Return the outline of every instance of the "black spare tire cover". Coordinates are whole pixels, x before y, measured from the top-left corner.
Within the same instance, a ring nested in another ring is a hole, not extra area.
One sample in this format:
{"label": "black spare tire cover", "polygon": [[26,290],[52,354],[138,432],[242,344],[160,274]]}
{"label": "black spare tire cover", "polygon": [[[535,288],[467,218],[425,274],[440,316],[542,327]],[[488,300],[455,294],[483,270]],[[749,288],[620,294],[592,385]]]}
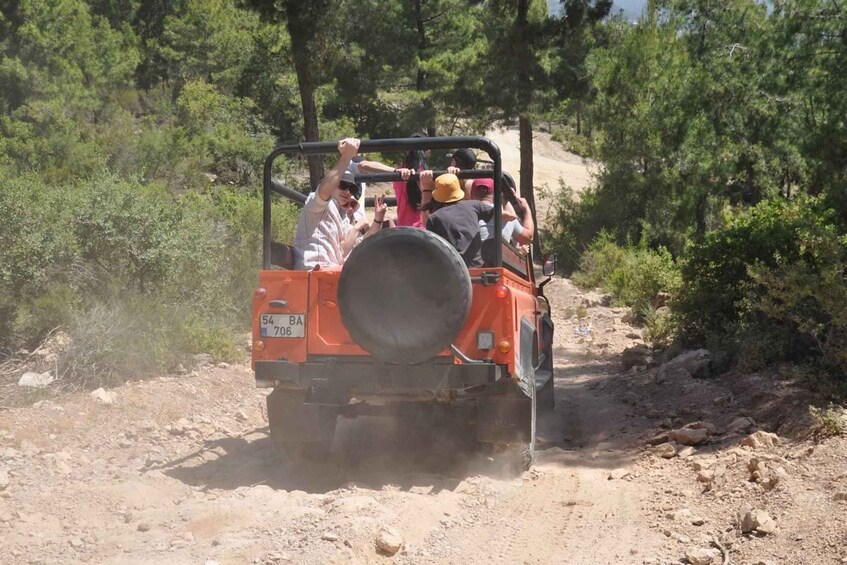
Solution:
{"label": "black spare tire cover", "polygon": [[469,273],[459,253],[443,238],[425,230],[408,227],[399,227],[383,230],[364,240],[353,250],[343,267],[338,285],[338,301],[342,321],[354,341],[365,350],[382,361],[409,364],[422,362],[436,355],[454,341],[466,322],[472,304],[472,289]]}

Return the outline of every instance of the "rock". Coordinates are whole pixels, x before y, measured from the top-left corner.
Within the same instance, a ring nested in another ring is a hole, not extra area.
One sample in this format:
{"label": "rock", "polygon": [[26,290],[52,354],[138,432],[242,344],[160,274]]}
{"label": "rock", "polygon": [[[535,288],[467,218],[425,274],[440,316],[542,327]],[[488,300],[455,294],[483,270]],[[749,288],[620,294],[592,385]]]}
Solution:
{"label": "rock", "polygon": [[695,454],[696,450],[692,447],[688,446],[683,448],[678,451],[677,456],[684,459],[689,457]]}
{"label": "rock", "polygon": [[101,387],[91,392],[91,397],[99,402],[106,405],[110,405],[114,403],[117,398],[117,393],[111,391],[107,391]]}
{"label": "rock", "polygon": [[18,386],[34,388],[43,388],[52,383],[55,379],[49,372],[41,373],[41,374],[33,372],[27,372],[22,375],[18,381]]}
{"label": "rock", "polygon": [[635,332],[628,332],[625,336],[626,338],[635,340],[640,339],[641,339],[641,335],[639,333]]}
{"label": "rock", "polygon": [[335,533],[330,531],[326,531],[321,535],[321,539],[325,541],[327,541],[334,542],[339,540],[339,536]]}
{"label": "rock", "polygon": [[646,366],[652,358],[649,349],[646,345],[640,344],[625,349],[621,356],[621,365],[623,370],[626,371],[635,366]]}
{"label": "rock", "polygon": [[617,468],[610,472],[609,477],[608,475],[608,480],[617,480],[622,479],[627,476],[630,475],[630,471],[626,469],[622,468]]}
{"label": "rock", "polygon": [[247,414],[244,410],[238,410],[236,413],[235,417],[237,421],[241,422],[245,422],[249,420],[249,416]]}
{"label": "rock", "polygon": [[138,532],[147,532],[151,530],[152,528],[151,524],[147,522],[140,522],[137,527]]}
{"label": "rock", "polygon": [[686,371],[694,378],[705,378],[709,376],[711,372],[712,353],[705,349],[699,349],[697,350],[685,352],[675,357],[663,365],[667,370],[678,369],[682,369]]}
{"label": "rock", "polygon": [[662,432],[657,435],[649,439],[648,442],[651,445],[657,445],[668,442],[670,438],[668,436],[668,432]]}
{"label": "rock", "polygon": [[0,457],[4,460],[12,460],[18,458],[20,454],[17,450],[11,447],[7,447],[1,452]]}
{"label": "rock", "polygon": [[177,374],[183,375],[188,373],[188,371],[184,366],[182,363],[178,364],[174,370]]}
{"label": "rock", "polygon": [[[838,492],[834,495],[833,500],[836,501],[847,501],[847,491],[842,491],[844,492]],[[0,490],[2,490],[2,475],[0,475]]]}
{"label": "rock", "polygon": [[762,510],[756,510],[742,509],[744,512],[740,522],[740,528],[743,533],[749,533],[753,532],[762,535],[770,534],[776,532],[776,524],[766,511]]}
{"label": "rock", "polygon": [[639,395],[634,392],[628,392],[623,396],[622,401],[624,403],[632,406],[636,406],[639,402]]}
{"label": "rock", "polygon": [[666,512],[665,517],[667,519],[675,521],[677,520],[688,519],[692,514],[690,510],[686,508],[685,508],[675,510]]}
{"label": "rock", "polygon": [[718,550],[707,548],[690,548],[685,550],[684,555],[685,559],[692,565],[709,565],[714,563],[719,554]]}
{"label": "rock", "polygon": [[720,406],[728,406],[733,403],[733,399],[732,395],[726,394],[728,395],[723,395],[713,398],[713,404]]}
{"label": "rock", "polygon": [[709,469],[704,469],[699,472],[697,476],[697,481],[702,483],[709,484],[714,481],[714,471]]}
{"label": "rock", "polygon": [[69,544],[75,549],[81,549],[84,547],[85,543],[81,539],[77,538],[73,538],[69,540]]}
{"label": "rock", "polygon": [[780,443],[780,439],[778,435],[760,430],[750,435],[740,443],[744,446],[750,447],[753,449],[768,449],[774,447]]}
{"label": "rock", "polygon": [[214,360],[211,354],[205,353],[201,353],[193,355],[192,360],[192,366],[195,368],[199,368],[213,364]]}
{"label": "rock", "polygon": [[701,526],[705,523],[705,519],[701,517],[697,516],[690,518],[690,523],[695,526]]}
{"label": "rock", "polygon": [[752,418],[746,417],[739,417],[732,421],[727,428],[726,433],[731,435],[745,433],[749,432],[749,430],[755,427],[756,423]]}
{"label": "rock", "polygon": [[0,468],[0,491],[4,491],[9,486],[10,482],[10,478],[6,469]]}
{"label": "rock", "polygon": [[683,428],[670,431],[669,434],[670,439],[680,444],[692,446],[702,443],[708,437],[708,430],[705,428],[699,428],[691,429]]}
{"label": "rock", "polygon": [[385,526],[380,529],[376,539],[376,544],[379,549],[389,555],[394,555],[402,548],[404,541],[398,530],[390,526]]}
{"label": "rock", "polygon": [[651,452],[661,458],[670,459],[676,456],[676,450],[673,444],[669,443],[665,443],[656,446],[652,448]]}
{"label": "rock", "polygon": [[663,365],[659,367],[654,380],[657,384],[662,384],[669,380],[685,380],[691,377],[690,373],[682,367],[675,367],[673,366]]}

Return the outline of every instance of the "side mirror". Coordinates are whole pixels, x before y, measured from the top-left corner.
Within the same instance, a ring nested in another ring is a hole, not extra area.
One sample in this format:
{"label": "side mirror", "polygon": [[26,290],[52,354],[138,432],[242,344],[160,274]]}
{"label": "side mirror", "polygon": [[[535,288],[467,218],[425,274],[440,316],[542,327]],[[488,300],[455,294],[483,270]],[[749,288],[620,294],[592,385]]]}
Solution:
{"label": "side mirror", "polygon": [[555,274],[556,268],[556,257],[555,253],[551,253],[543,255],[543,261],[542,274],[545,276],[551,276]]}

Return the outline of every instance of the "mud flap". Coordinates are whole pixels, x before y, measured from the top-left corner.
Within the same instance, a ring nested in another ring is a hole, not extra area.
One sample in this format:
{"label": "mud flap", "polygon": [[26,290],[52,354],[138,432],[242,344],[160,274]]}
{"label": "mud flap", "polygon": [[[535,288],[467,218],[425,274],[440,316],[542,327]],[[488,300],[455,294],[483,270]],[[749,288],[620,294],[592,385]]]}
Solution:
{"label": "mud flap", "polygon": [[535,429],[535,388],[534,363],[537,356],[537,340],[534,326],[528,318],[524,317],[521,322],[520,345],[516,367],[517,379],[503,385],[506,389],[500,394],[496,394],[480,399],[478,416],[477,433],[478,441],[486,443],[530,443],[534,439]]}
{"label": "mud flap", "polygon": [[338,412],[338,408],[305,404],[307,390],[292,390],[276,388],[267,398],[268,417],[272,440],[285,443],[331,442],[334,436]]}

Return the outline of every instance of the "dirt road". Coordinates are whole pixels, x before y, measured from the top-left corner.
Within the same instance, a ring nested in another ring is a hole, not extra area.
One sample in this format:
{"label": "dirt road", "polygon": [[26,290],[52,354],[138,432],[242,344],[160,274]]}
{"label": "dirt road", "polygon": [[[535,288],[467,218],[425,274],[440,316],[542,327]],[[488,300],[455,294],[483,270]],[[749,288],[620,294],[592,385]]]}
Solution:
{"label": "dirt road", "polygon": [[[168,377],[119,387],[111,405],[82,394],[0,414],[0,457],[11,478],[0,499],[0,563],[74,562],[117,563],[239,563],[287,561],[302,563],[349,562],[382,563],[388,560],[374,549],[374,534],[384,525],[398,529],[406,546],[393,560],[402,563],[457,563],[475,560],[505,563],[590,563],[629,562],[631,549],[649,553],[662,547],[661,533],[649,529],[641,518],[643,489],[635,482],[607,480],[612,469],[630,464],[633,454],[626,448],[633,434],[623,406],[590,390],[589,383],[605,378],[609,368],[603,360],[573,363],[562,353],[557,364],[558,406],[542,423],[539,462],[531,472],[516,478],[502,475],[490,459],[453,448],[448,437],[399,437],[379,419],[343,422],[336,447],[339,461],[294,469],[269,441],[262,405],[263,392],[255,390],[247,367],[202,367],[191,375]],[[559,319],[558,350],[568,351],[572,321]],[[566,281],[555,282],[552,296],[568,301]],[[353,464],[343,454],[353,449],[360,454]]]}
{"label": "dirt road", "polygon": [[[620,352],[642,342],[639,330],[622,322],[627,310],[608,306],[597,294],[579,292],[561,277],[546,287],[555,314],[556,409],[540,421],[537,465],[518,478],[503,474],[496,459],[463,449],[450,434],[440,429],[397,430],[376,417],[340,422],[333,460],[301,466],[292,465],[269,440],[263,392],[256,389],[248,365],[201,365],[190,372],[124,385],[94,399],[88,391],[0,413],[0,564],[95,563],[144,564],[339,563],[476,563],[607,564],[721,563],[717,539],[734,563],[847,563],[847,442],[842,438],[819,443],[810,438],[796,443],[764,435],[761,445],[741,446],[745,436],[759,427],[789,435],[798,429],[790,415],[802,411],[809,400],[788,383],[758,376],[722,380],[694,378],[689,372],[637,365],[623,372]],[[665,442],[671,428],[708,430],[696,449]],[[744,533],[735,513],[748,507],[771,518]],[[384,529],[402,538],[402,550],[390,557],[375,544]]]}

